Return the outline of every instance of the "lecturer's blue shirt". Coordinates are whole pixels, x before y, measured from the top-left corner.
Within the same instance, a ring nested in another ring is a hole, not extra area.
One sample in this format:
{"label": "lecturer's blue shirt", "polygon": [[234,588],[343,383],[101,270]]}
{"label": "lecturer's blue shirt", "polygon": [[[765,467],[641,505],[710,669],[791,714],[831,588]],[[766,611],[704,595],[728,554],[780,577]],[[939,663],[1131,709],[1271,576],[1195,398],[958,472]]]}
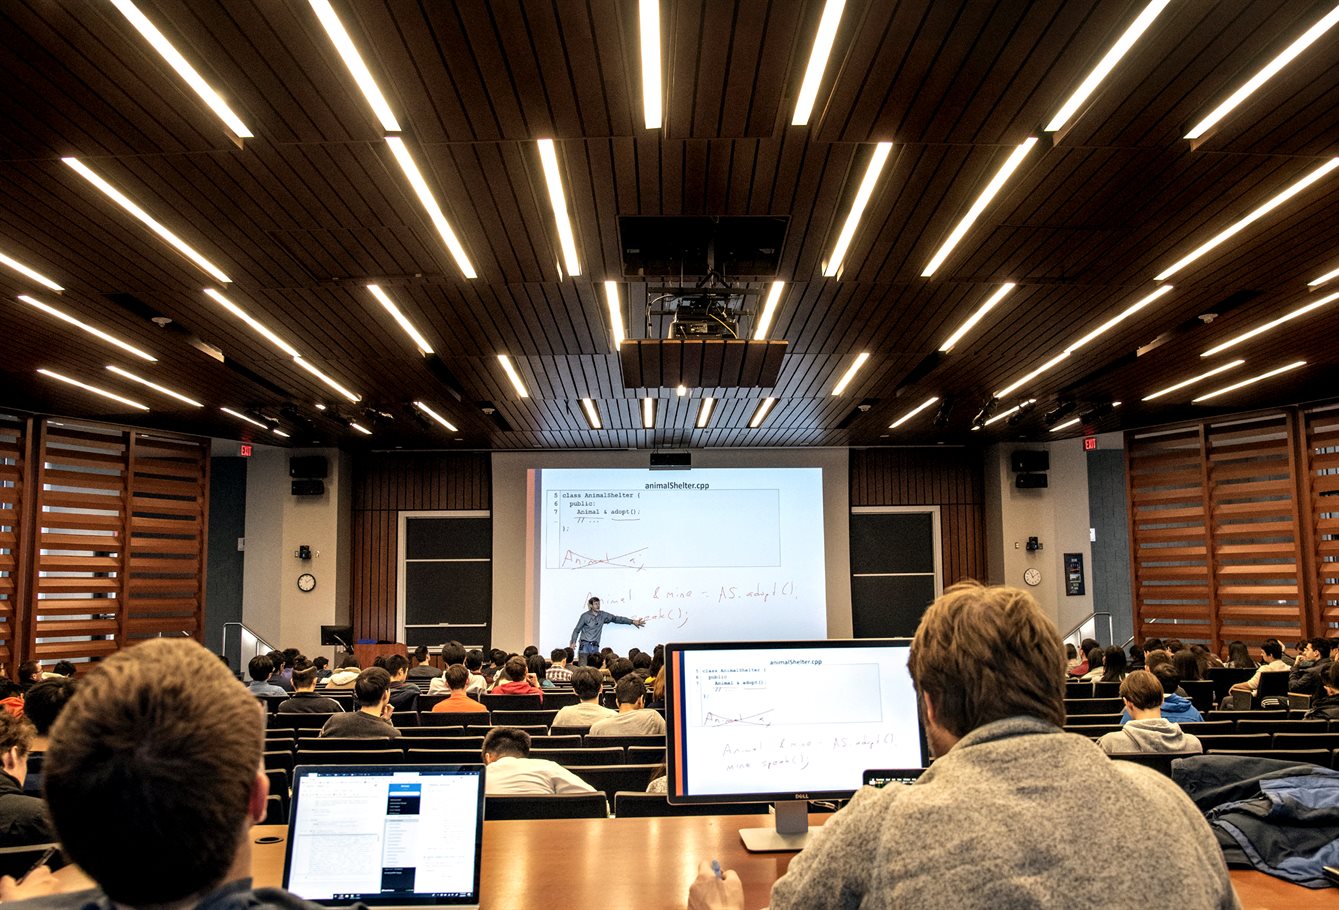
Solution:
{"label": "lecturer's blue shirt", "polygon": [[603,626],[608,623],[633,624],[633,619],[608,613],[603,611],[595,612],[587,609],[578,620],[569,641],[576,643],[577,653],[592,653],[600,650],[600,642]]}

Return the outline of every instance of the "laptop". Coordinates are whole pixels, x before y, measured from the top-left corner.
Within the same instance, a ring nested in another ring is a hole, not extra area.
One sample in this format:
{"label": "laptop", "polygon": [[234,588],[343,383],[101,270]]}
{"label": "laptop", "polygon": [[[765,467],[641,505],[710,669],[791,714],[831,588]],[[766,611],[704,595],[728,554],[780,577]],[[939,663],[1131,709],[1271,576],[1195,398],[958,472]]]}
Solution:
{"label": "laptop", "polygon": [[299,766],[295,771],[282,887],[309,901],[332,907],[361,902],[373,908],[478,907],[481,874],[484,797],[483,765],[377,766]]}

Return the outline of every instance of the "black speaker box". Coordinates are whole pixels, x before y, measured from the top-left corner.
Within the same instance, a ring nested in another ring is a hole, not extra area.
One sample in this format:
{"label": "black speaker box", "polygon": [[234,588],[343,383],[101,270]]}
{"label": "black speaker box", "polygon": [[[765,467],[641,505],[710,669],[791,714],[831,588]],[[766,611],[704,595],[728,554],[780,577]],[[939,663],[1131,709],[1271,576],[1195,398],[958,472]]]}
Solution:
{"label": "black speaker box", "polygon": [[1016,475],[1016,487],[1026,489],[1044,488],[1048,487],[1048,475],[1037,473],[1020,473]]}
{"label": "black speaker box", "polygon": [[304,479],[291,481],[291,493],[295,496],[320,496],[324,494],[325,490],[324,481],[319,479]]}
{"label": "black speaker box", "polygon": [[1018,450],[1011,453],[1011,466],[1014,473],[1024,473],[1041,472],[1049,470],[1049,452],[1045,451]]}
{"label": "black speaker box", "polygon": [[291,478],[314,479],[325,479],[328,475],[328,459],[324,456],[290,456],[289,472]]}
{"label": "black speaker box", "polygon": [[687,452],[651,452],[649,468],[661,470],[685,470],[691,468],[691,454]]}

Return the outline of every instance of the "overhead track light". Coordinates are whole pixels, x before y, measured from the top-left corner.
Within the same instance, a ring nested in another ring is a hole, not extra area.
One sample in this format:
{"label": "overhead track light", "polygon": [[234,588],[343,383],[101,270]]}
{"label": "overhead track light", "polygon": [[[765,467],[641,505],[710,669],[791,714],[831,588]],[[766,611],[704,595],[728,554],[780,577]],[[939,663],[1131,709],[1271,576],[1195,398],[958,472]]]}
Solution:
{"label": "overhead track light", "polygon": [[268,425],[264,423],[235,410],[223,406],[219,410],[241,420],[258,427],[262,429],[270,429]]}
{"label": "overhead track light", "polygon": [[1060,432],[1081,423],[1082,419],[1081,417],[1074,417],[1051,428],[1050,433]]}
{"label": "overhead track light", "polygon": [[1028,399],[1012,407],[997,413],[983,422],[982,426],[988,426],[1010,416],[1030,408],[1035,405],[1036,399]]}
{"label": "overhead track light", "polygon": [[460,242],[404,142],[399,136],[387,136],[386,141],[408,181],[464,276],[469,279],[477,278],[477,274],[463,246]]}
{"label": "overhead track light", "polygon": [[775,398],[768,397],[763,399],[757,406],[753,415],[749,423],[749,428],[758,428],[764,421],[776,402]]}
{"label": "overhead track light", "polygon": [[254,331],[289,356],[296,358],[300,356],[299,352],[290,344],[276,334],[266,326],[251,316],[215,289],[205,288],[204,293],[240,319]]}
{"label": "overhead track light", "polygon": [[325,31],[383,128],[388,132],[399,132],[401,128],[395,116],[362,57],[328,0],[308,0]]}
{"label": "overhead track light", "polygon": [[1051,426],[1076,410],[1079,404],[1074,401],[1060,401],[1052,410],[1045,412],[1042,416],[1042,420],[1045,425]]}
{"label": "overhead track light", "polygon": [[591,429],[598,430],[602,429],[602,424],[597,406],[591,398],[582,398],[581,402],[586,418]]}
{"label": "overhead track light", "polygon": [[1199,403],[1259,382],[1306,365],[1306,361],[1301,360],[1294,362],[1209,393],[1192,400],[1192,403]]}
{"label": "overhead track light", "polygon": [[221,283],[230,283],[231,279],[221,270],[177,235],[151,216],[147,212],[75,157],[63,157],[61,161],[147,227],[202,270]]}
{"label": "overhead track light", "polygon": [[106,369],[122,377],[141,384],[158,392],[197,408],[204,407],[201,403],[138,375],[113,365],[107,365]]}
{"label": "overhead track light", "polygon": [[75,327],[86,333],[115,346],[137,357],[150,362],[156,362],[157,358],[143,350],[130,344],[28,295],[19,295],[17,299]]}
{"label": "overhead track light", "polygon": [[1185,138],[1192,140],[1199,138],[1251,95],[1339,21],[1339,6],[1337,6],[1262,68],[1186,134]]}
{"label": "overhead track light", "polygon": [[1035,137],[1029,137],[1012,152],[933,256],[922,272],[922,277],[931,277],[943,263],[1026,157],[1039,140]]}
{"label": "overhead track light", "polygon": [[865,173],[827,263],[823,267],[823,276],[834,277],[840,274],[845,256],[878,180],[880,174],[886,163],[892,148],[892,142],[877,142]]}
{"label": "overhead track light", "polygon": [[944,397],[936,411],[935,415],[932,419],[932,426],[938,429],[945,429],[949,424],[953,408],[953,399],[950,397]]}
{"label": "overhead track light", "polygon": [[1308,287],[1314,287],[1322,285],[1339,276],[1339,267],[1322,275],[1308,283]]}
{"label": "overhead track light", "polygon": [[216,91],[185,58],[131,0],[110,0],[116,7],[177,73],[220,119],[234,135],[241,139],[252,138],[253,134]]}
{"label": "overhead track light", "polygon": [[139,410],[147,411],[151,410],[147,406],[138,402],[121,396],[102,388],[85,383],[60,373],[47,369],[38,369],[38,373],[45,376],[82,389],[105,398],[111,399]]}
{"label": "overhead track light", "polygon": [[655,427],[656,399],[648,397],[642,399],[642,424],[644,429],[652,429]]}
{"label": "overhead track light", "polygon": [[710,397],[704,397],[701,401],[696,420],[696,427],[700,429],[704,428],[708,425],[714,404],[714,399]]}
{"label": "overhead track light", "polygon": [[569,214],[554,142],[552,139],[539,139],[538,148],[551,206],[568,276],[576,276],[581,274],[581,266],[578,258],[574,234]]}
{"label": "overhead track light", "polygon": [[1157,391],[1143,398],[1142,401],[1146,402],[1151,401],[1199,382],[1213,376],[1235,368],[1244,364],[1246,360],[1238,359],[1222,365],[1210,370],[1189,378]]}
{"label": "overhead track light", "polygon": [[661,61],[660,0],[640,0],[639,15],[642,83],[645,127],[649,129],[659,129],[663,122],[663,98]]}
{"label": "overhead track light", "polygon": [[808,124],[830,56],[846,0],[827,0],[815,37],[791,122],[795,127]]}
{"label": "overhead track light", "polygon": [[622,314],[618,291],[618,283],[614,281],[605,281],[604,286],[607,302],[614,345],[616,351],[620,348],[625,338]]}
{"label": "overhead track light", "polygon": [[51,290],[58,293],[65,289],[54,281],[20,262],[0,252],[0,263]]}
{"label": "overhead track light", "polygon": [[1233,347],[1243,342],[1272,330],[1277,327],[1339,299],[1339,292],[1336,292],[1291,311],[1280,317],[1241,334],[1202,353],[1200,357],[1209,357]]}
{"label": "overhead track light", "polygon": [[499,362],[520,398],[528,398],[528,392],[509,356],[505,354],[497,355]]}
{"label": "overhead track light", "polygon": [[765,302],[754,332],[753,340],[762,342],[766,339],[783,291],[785,286],[785,281],[774,281],[770,286]]}
{"label": "overhead track light", "polygon": [[1330,159],[1298,181],[1285,189],[1166,269],[1155,276],[1155,280],[1161,281],[1175,274],[1234,236],[1256,221],[1323,178],[1339,166],[1339,156]]}
{"label": "overhead track light", "polygon": [[932,405],[939,400],[939,396],[932,396],[899,418],[889,425],[889,429],[896,429]]}
{"label": "overhead track light", "polygon": [[458,432],[457,427],[447,420],[428,405],[421,401],[415,401],[414,405],[426,415],[451,432]]}
{"label": "overhead track light", "polygon": [[379,285],[370,284],[366,287],[415,344],[422,355],[430,355],[434,353],[433,349],[417,329],[383,290]]}
{"label": "overhead track light", "polygon": [[941,353],[949,353],[959,340],[969,331],[993,308],[1016,287],[1016,283],[1010,282],[1004,284],[992,295],[938,348]]}
{"label": "overhead track light", "polygon": [[868,352],[861,352],[840,379],[831,392],[833,396],[841,395],[852,380],[857,372],[864,364],[870,356]]}
{"label": "overhead track light", "polygon": [[317,378],[321,382],[340,394],[354,404],[360,400],[360,396],[354,393],[320,370],[309,361],[300,356],[294,356],[293,360],[300,367]]}
{"label": "overhead track light", "polygon": [[371,436],[373,432],[356,422],[350,420],[349,425],[351,429],[355,430],[364,435]]}

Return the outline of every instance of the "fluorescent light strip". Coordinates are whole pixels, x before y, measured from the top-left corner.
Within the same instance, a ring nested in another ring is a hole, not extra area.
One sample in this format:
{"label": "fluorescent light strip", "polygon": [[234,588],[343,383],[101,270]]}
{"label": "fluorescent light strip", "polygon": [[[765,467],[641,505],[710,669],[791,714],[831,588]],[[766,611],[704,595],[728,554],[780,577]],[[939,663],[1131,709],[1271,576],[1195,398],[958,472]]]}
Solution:
{"label": "fluorescent light strip", "polygon": [[706,397],[701,400],[695,426],[700,429],[706,427],[710,419],[714,404],[714,399],[710,397]]}
{"label": "fluorescent light strip", "polygon": [[95,386],[87,384],[57,372],[47,369],[38,369],[37,373],[80,388],[97,395],[122,403],[140,410],[147,411],[151,410],[146,406],[140,403]]}
{"label": "fluorescent light strip", "polygon": [[752,340],[759,341],[765,340],[776,311],[785,285],[785,281],[774,281],[771,285]]}
{"label": "fluorescent light strip", "polygon": [[598,409],[592,399],[588,398],[582,398],[581,403],[589,424],[592,429],[598,430],[602,429],[602,425]]}
{"label": "fluorescent light strip", "polygon": [[1056,132],[1064,126],[1128,52],[1157,17],[1169,4],[1171,0],[1153,0],[1143,10],[1064,104],[1044,130],[1048,132]]}
{"label": "fluorescent light strip", "polygon": [[823,273],[825,277],[835,277],[840,272],[846,253],[876,184],[880,174],[886,163],[892,148],[892,143],[887,141],[877,143],[865,173],[828,261],[824,266]]}
{"label": "fluorescent light strip", "polygon": [[831,392],[833,396],[842,394],[855,375],[868,359],[870,355],[868,352],[861,352],[843,375]]}
{"label": "fluorescent light strip", "polygon": [[1199,138],[1319,38],[1339,21],[1339,7],[1336,7],[1303,34],[1239,88],[1200,122],[1194,126],[1184,138],[1193,140]]}
{"label": "fluorescent light strip", "polygon": [[221,411],[248,423],[252,424],[262,429],[269,429],[268,425],[239,412],[225,407],[220,407]]}
{"label": "fluorescent light strip", "polygon": [[366,287],[412,340],[422,354],[427,355],[434,353],[430,345],[392,300],[385,293],[378,285],[371,284]]}
{"label": "fluorescent light strip", "polygon": [[1161,281],[1176,273],[1243,230],[1251,224],[1321,179],[1339,166],[1339,157],[1331,159],[1248,214],[1157,275],[1154,280]]}
{"label": "fluorescent light strip", "polygon": [[776,402],[776,399],[768,397],[762,400],[757,407],[749,423],[749,428],[756,428],[760,426]]}
{"label": "fluorescent light strip", "polygon": [[64,288],[51,279],[32,269],[20,262],[0,252],[0,263],[57,293],[62,292]]}
{"label": "fluorescent light strip", "polygon": [[791,123],[797,126],[808,125],[820,84],[828,63],[846,0],[827,0],[815,38]]}
{"label": "fluorescent light strip", "polygon": [[475,279],[477,275],[463,246],[456,236],[403,140],[397,136],[387,136],[386,140],[403,172],[429,216],[446,246],[466,278]]}
{"label": "fluorescent light strip", "polygon": [[1238,359],[1174,384],[1144,397],[1142,401],[1146,402],[1151,401],[1201,381],[1210,377],[1235,368],[1245,363],[1244,359]]}
{"label": "fluorescent light strip", "polygon": [[122,377],[141,384],[147,387],[197,408],[204,407],[201,403],[188,397],[114,365],[107,365],[106,369]]}
{"label": "fluorescent light strip", "polygon": [[1305,305],[1278,318],[1248,331],[1202,353],[1200,357],[1209,357],[1228,349],[1319,308],[1339,298],[1339,291]]}
{"label": "fluorescent light strip", "polygon": [[1080,423],[1082,418],[1080,417],[1076,417],[1057,425],[1050,430],[1051,433],[1059,432],[1076,425]]}
{"label": "fluorescent light strip", "polygon": [[1037,137],[1029,137],[1012,152],[944,242],[921,273],[922,277],[930,277],[937,270],[1009,179],[1038,141]]}
{"label": "fluorescent light strip", "polygon": [[177,73],[220,119],[234,135],[240,138],[252,138],[253,134],[222,98],[146,16],[129,0],[110,0],[116,7]]}
{"label": "fluorescent light strip", "polygon": [[983,426],[988,426],[1017,412],[1024,407],[1030,406],[1035,403],[1036,399],[1029,399],[1004,411],[998,413],[984,422]]}
{"label": "fluorescent light strip", "polygon": [[939,400],[938,396],[933,396],[928,399],[889,425],[889,429],[895,429],[908,421],[932,405]]}
{"label": "fluorescent light strip", "polygon": [[65,157],[61,159],[64,163],[183,255],[220,283],[230,283],[231,279],[216,266],[177,235],[151,216],[138,205],[89,168],[79,158]]}
{"label": "fluorescent light strip", "polygon": [[452,432],[459,432],[456,426],[451,423],[425,403],[421,401],[415,401],[414,403],[417,408],[448,430]]}
{"label": "fluorescent light strip", "polygon": [[498,359],[504,371],[514,387],[519,397],[524,398],[529,397],[528,392],[509,356],[505,354],[498,354]]}
{"label": "fluorescent light strip", "polygon": [[581,274],[581,267],[578,259],[574,235],[569,215],[554,141],[550,139],[539,139],[538,145],[541,162],[548,190],[551,205],[568,276],[576,276]]}
{"label": "fluorescent light strip", "polygon": [[604,285],[609,312],[615,350],[618,350],[625,339],[622,314],[618,293],[618,284],[614,281],[605,281]]}
{"label": "fluorescent light strip", "polygon": [[998,399],[1006,397],[1015,391],[1058,365],[1069,357],[1071,352],[1067,350],[1061,353],[1011,384],[994,393],[994,397]]}
{"label": "fluorescent light strip", "polygon": [[274,434],[284,438],[291,438],[289,434],[285,432],[278,428],[273,428],[271,430]]}
{"label": "fluorescent light strip", "polygon": [[655,426],[656,400],[650,397],[642,399],[642,424],[645,429],[653,429]]}
{"label": "fluorescent light strip", "polygon": [[390,132],[399,132],[401,127],[363,59],[337,15],[327,0],[309,0],[311,6],[350,73],[384,129]]}
{"label": "fluorescent light strip", "polygon": [[360,400],[360,396],[352,392],[329,376],[324,373],[311,363],[299,355],[293,357],[294,362],[300,367],[310,373],[323,383],[340,394],[354,404]]}
{"label": "fluorescent light strip", "polygon": [[1192,400],[1192,403],[1198,403],[1227,393],[1301,367],[1306,365],[1307,361],[1297,361],[1292,363],[1258,375],[1199,397]]}
{"label": "fluorescent light strip", "polygon": [[1009,293],[1016,287],[1015,283],[1010,282],[1003,285],[964,322],[944,343],[938,350],[942,353],[949,353],[959,340],[969,331],[992,309]]}
{"label": "fluorescent light strip", "polygon": [[28,295],[19,295],[17,299],[34,307],[81,330],[144,360],[151,362],[156,362],[157,358],[148,353],[82,321]]}
{"label": "fluorescent light strip", "polygon": [[289,356],[296,358],[300,356],[299,352],[291,345],[263,324],[251,316],[215,289],[205,288],[204,293],[240,319],[254,331]]}
{"label": "fluorescent light strip", "polygon": [[372,436],[372,431],[362,426],[356,422],[350,421],[349,427],[365,435]]}
{"label": "fluorescent light strip", "polygon": [[648,130],[661,128],[663,121],[662,101],[663,97],[661,65],[660,0],[640,0],[639,16],[644,117],[645,126]]}
{"label": "fluorescent light strip", "polygon": [[1323,284],[1339,276],[1339,267],[1322,275],[1308,283],[1308,287],[1315,287]]}

